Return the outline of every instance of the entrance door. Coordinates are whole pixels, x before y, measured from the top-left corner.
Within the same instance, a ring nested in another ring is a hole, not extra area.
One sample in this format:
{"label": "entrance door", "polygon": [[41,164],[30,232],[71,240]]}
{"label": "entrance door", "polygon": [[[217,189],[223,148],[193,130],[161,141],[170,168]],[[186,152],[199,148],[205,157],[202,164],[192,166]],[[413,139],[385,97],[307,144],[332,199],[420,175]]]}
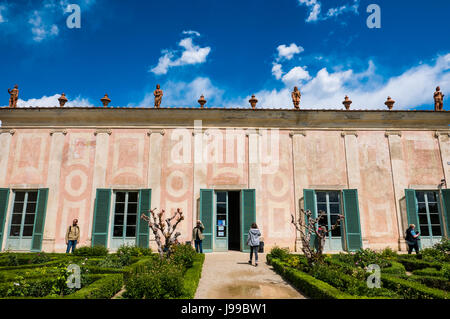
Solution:
{"label": "entrance door", "polygon": [[228,222],[228,192],[222,191],[216,193],[216,205],[215,228],[215,241],[214,250],[220,252],[228,251],[228,231],[229,227]]}

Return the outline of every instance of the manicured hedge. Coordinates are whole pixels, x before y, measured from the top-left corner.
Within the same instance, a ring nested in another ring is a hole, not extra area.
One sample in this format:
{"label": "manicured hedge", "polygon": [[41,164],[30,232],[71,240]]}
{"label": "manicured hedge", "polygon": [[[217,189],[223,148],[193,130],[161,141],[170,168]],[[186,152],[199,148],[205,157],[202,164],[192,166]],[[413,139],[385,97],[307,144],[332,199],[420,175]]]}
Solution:
{"label": "manicured hedge", "polygon": [[402,276],[406,276],[406,270],[404,265],[398,262],[392,261],[390,261],[391,265],[392,266],[381,269],[381,272],[384,273],[389,274]]}
{"label": "manicured hedge", "polygon": [[102,276],[103,278],[99,279],[85,288],[83,288],[76,292],[70,295],[64,297],[64,299],[110,299],[119,292],[122,288],[124,283],[122,274],[109,274]]}
{"label": "manicured hedge", "polygon": [[203,264],[205,259],[205,254],[197,254],[194,258],[194,262],[191,268],[190,268],[185,272],[183,282],[184,280],[184,285],[183,290],[184,290],[182,299],[194,299],[195,295],[201,277]]}
{"label": "manicured hedge", "polygon": [[413,281],[418,282],[432,288],[440,289],[446,291],[450,291],[450,282],[447,278],[434,276],[422,276],[424,275],[419,276],[413,275],[408,278],[408,280],[412,280]]}
{"label": "manicured hedge", "polygon": [[41,264],[27,264],[16,266],[10,266],[0,267],[0,271],[13,270],[26,269],[30,269],[40,267],[48,267],[57,265],[63,261],[59,260],[54,260],[49,262]]}
{"label": "manicured hedge", "polygon": [[300,291],[306,295],[311,298],[318,299],[353,299],[354,297],[340,291],[332,286],[309,275],[305,273],[295,269],[290,268],[287,264],[277,259],[273,258],[268,258],[275,271],[279,274],[286,280],[296,287]]}
{"label": "manicured hedge", "polygon": [[434,268],[426,268],[422,269],[414,270],[412,273],[417,276],[434,276],[438,277],[442,276],[441,271],[438,270]]}
{"label": "manicured hedge", "polygon": [[405,280],[394,276],[382,273],[381,278],[384,287],[385,287],[396,292],[400,295],[407,299],[448,299],[448,294],[444,291],[437,289],[428,287],[424,285],[417,282]]}
{"label": "manicured hedge", "polygon": [[439,263],[433,263],[421,260],[403,256],[403,257],[398,258],[398,261],[404,265],[406,269],[406,270],[411,271],[428,268],[434,268],[438,270],[440,270],[443,264]]}

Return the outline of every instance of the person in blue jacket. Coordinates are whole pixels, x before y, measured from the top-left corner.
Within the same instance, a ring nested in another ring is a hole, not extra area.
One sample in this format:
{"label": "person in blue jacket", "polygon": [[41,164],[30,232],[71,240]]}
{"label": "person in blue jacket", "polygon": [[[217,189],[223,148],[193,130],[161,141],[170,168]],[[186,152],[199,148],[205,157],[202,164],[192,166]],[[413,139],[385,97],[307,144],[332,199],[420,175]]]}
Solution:
{"label": "person in blue jacket", "polygon": [[415,230],[415,226],[414,224],[410,224],[409,227],[406,232],[406,241],[408,245],[408,254],[411,254],[413,250],[413,248],[416,252],[416,254],[419,254],[419,247],[418,242],[420,234],[420,233]]}

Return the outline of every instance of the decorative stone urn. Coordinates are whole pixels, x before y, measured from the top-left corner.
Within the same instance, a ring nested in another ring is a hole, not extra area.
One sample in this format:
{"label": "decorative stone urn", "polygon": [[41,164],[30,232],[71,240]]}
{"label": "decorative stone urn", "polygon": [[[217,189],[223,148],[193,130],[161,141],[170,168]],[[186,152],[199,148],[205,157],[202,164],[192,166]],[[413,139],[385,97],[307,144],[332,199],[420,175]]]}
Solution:
{"label": "decorative stone urn", "polygon": [[203,109],[205,104],[207,103],[207,102],[204,97],[204,95],[201,95],[200,100],[199,98],[198,102],[200,105],[201,109]]}
{"label": "decorative stone urn", "polygon": [[251,99],[249,101],[250,104],[253,109],[256,109],[256,105],[258,102],[258,101],[255,96],[256,95],[252,95]]}
{"label": "decorative stone urn", "polygon": [[65,107],[63,106],[67,103],[68,99],[66,98],[65,93],[62,93],[61,97],[58,99],[60,106],[61,107]]}
{"label": "decorative stone urn", "polygon": [[108,105],[111,101],[106,93],[105,95],[101,100],[101,101],[103,105],[103,107],[108,107]]}
{"label": "decorative stone urn", "polygon": [[350,108],[350,104],[351,106],[352,102],[347,95],[346,97],[345,95],[345,100],[342,102],[346,109],[347,110],[351,109]]}
{"label": "decorative stone urn", "polygon": [[390,98],[392,97],[388,97],[386,103],[385,101],[385,105],[389,108],[387,109],[392,110],[394,106],[395,102],[396,101]]}

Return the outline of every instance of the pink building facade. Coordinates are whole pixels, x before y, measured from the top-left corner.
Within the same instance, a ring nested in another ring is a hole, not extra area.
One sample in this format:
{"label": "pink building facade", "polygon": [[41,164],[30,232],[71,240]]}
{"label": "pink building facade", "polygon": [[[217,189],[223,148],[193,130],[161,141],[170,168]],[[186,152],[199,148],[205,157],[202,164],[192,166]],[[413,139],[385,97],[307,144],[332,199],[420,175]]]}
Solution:
{"label": "pink building facade", "polygon": [[124,244],[154,247],[153,236],[138,217],[151,208],[165,209],[169,214],[181,208],[186,219],[180,224],[181,242],[192,241],[192,229],[199,218],[205,225],[204,250],[211,251],[246,250],[246,235],[252,222],[259,224],[267,250],[276,245],[300,252],[301,244],[299,236],[291,222],[291,216],[299,217],[301,207],[309,209],[316,214],[320,211],[327,213],[320,223],[329,227],[341,214],[345,216],[345,223],[330,235],[326,248],[330,251],[356,250],[361,248],[406,250],[404,234],[408,224],[413,223],[419,226],[423,237],[421,246],[426,247],[449,235],[450,195],[447,185],[450,180],[450,113],[422,111],[357,111],[210,109],[53,108],[5,109],[0,110],[0,244],[1,250],[65,252],[65,233],[72,220],[77,217],[81,231],[79,246],[104,245],[113,251]]}

